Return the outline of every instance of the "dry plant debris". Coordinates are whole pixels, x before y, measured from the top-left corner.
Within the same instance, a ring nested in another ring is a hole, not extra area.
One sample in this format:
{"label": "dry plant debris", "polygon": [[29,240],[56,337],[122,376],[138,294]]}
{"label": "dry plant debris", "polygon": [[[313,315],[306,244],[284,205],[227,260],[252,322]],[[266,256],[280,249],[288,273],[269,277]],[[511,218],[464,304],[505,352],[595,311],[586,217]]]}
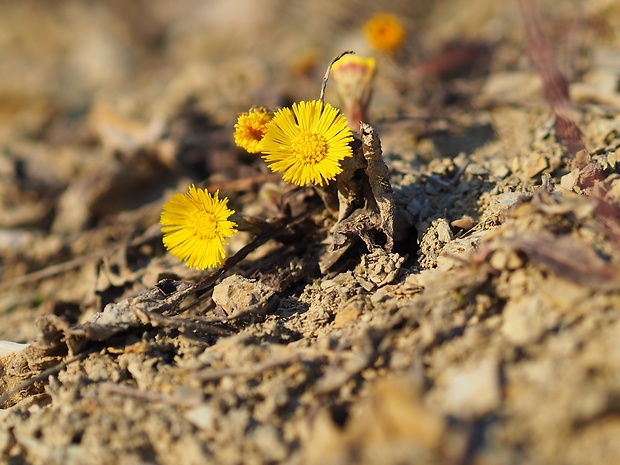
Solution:
{"label": "dry plant debris", "polygon": [[[188,463],[311,464],[615,464],[620,462],[618,398],[620,391],[620,132],[619,9],[615,2],[588,0],[579,9],[549,0],[519,0],[512,4],[478,0],[464,9],[461,2],[387,2],[382,11],[359,2],[245,3],[243,16],[235,2],[109,2],[95,6],[65,0],[43,13],[30,1],[1,4],[0,127],[0,451],[1,463],[48,464]],[[166,249],[181,246],[180,260]]]}

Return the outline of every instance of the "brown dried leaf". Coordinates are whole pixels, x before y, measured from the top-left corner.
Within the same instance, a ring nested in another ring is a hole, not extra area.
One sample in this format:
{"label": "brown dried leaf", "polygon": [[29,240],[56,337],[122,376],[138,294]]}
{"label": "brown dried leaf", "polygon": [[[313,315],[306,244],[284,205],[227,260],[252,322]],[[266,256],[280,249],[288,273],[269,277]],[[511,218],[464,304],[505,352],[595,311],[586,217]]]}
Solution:
{"label": "brown dried leaf", "polygon": [[343,166],[344,170],[337,178],[338,196],[340,206],[338,220],[332,229],[332,242],[328,250],[321,259],[320,268],[323,273],[330,269],[358,239],[362,240],[369,252],[380,247],[390,254],[394,243],[394,205],[393,192],[390,182],[388,169],[382,158],[381,142],[373,127],[360,121],[361,137],[361,148],[354,151],[354,157]]}

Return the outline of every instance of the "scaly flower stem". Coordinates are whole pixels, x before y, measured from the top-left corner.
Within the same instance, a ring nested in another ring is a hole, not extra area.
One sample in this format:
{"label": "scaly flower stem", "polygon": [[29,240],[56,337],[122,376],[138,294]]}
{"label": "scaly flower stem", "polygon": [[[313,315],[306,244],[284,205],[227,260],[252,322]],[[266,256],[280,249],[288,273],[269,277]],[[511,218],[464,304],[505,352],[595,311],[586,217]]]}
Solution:
{"label": "scaly flower stem", "polygon": [[333,59],[330,63],[327,69],[323,79],[320,93],[319,100],[324,104],[326,88],[332,66],[339,60],[344,56],[348,54],[355,54],[355,51],[344,51]]}

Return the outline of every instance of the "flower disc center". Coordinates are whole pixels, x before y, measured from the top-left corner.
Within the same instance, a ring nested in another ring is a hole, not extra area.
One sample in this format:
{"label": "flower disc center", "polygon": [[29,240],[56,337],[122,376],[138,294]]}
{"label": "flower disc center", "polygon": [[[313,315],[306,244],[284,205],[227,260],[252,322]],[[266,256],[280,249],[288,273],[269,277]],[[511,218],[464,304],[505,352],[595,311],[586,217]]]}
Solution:
{"label": "flower disc center", "polygon": [[298,134],[292,141],[292,150],[295,157],[303,163],[312,164],[318,163],[326,157],[328,146],[326,138],[319,134],[309,131],[305,131]]}
{"label": "flower disc center", "polygon": [[260,126],[256,124],[249,127],[247,132],[248,134],[248,139],[255,141],[259,141],[260,142],[263,137],[265,133],[265,129],[264,125]]}
{"label": "flower disc center", "polygon": [[190,218],[190,225],[193,235],[203,240],[211,240],[217,236],[218,230],[218,220],[214,214],[207,212],[198,210],[193,213]]}

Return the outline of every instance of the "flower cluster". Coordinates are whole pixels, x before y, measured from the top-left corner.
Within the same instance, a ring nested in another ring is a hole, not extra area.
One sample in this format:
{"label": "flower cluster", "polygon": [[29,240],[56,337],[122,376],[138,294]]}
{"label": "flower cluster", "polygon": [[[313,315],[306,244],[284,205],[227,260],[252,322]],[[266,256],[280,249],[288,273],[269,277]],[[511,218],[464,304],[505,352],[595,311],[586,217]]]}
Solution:
{"label": "flower cluster", "polygon": [[[322,186],[334,179],[342,170],[340,163],[344,158],[352,156],[352,150],[349,143],[353,141],[353,135],[343,114],[336,108],[319,100],[295,103],[289,108],[283,108],[277,111],[266,125],[265,131],[258,145],[265,161],[273,172],[282,172],[284,181],[301,186],[312,184]],[[251,136],[245,139],[235,137],[237,144],[242,147],[249,145]],[[241,126],[247,115],[242,113],[236,126]]]}
{"label": "flower cluster", "polygon": [[[325,186],[343,171],[341,161],[354,155],[351,143],[355,140],[346,116],[338,109],[323,101],[326,76],[320,99],[295,103],[274,113],[265,107],[254,107],[239,116],[234,128],[234,140],[237,145],[250,153],[259,153],[272,171],[282,173],[283,180],[294,185],[303,186],[310,184]],[[202,269],[222,265],[226,255],[224,246],[237,229],[237,224],[229,219],[235,212],[227,208],[228,198],[219,199],[219,190],[213,195],[206,190],[191,185],[187,193],[177,193],[164,205],[160,219],[164,245],[169,252],[193,268]],[[375,61],[371,58],[348,57],[334,68],[334,79],[346,112],[355,124],[363,119],[370,98],[375,71]]]}
{"label": "flower cluster", "polygon": [[[321,186],[334,179],[342,170],[339,163],[345,158],[353,155],[349,143],[354,140],[346,119],[340,111],[330,105],[317,101],[293,103],[292,108],[282,108],[273,114],[264,107],[254,108],[238,117],[234,135],[236,144],[253,153],[260,151],[271,170],[275,172],[282,172],[284,181],[301,186],[312,183]],[[227,208],[228,198],[220,200],[218,191],[212,196],[207,190],[196,188],[193,184],[187,193],[174,195],[164,206],[160,219],[163,235],[163,243],[167,250],[192,268],[203,269],[221,265],[226,255],[223,245],[228,244],[227,239],[236,232],[237,224],[228,219],[235,212]]]}

